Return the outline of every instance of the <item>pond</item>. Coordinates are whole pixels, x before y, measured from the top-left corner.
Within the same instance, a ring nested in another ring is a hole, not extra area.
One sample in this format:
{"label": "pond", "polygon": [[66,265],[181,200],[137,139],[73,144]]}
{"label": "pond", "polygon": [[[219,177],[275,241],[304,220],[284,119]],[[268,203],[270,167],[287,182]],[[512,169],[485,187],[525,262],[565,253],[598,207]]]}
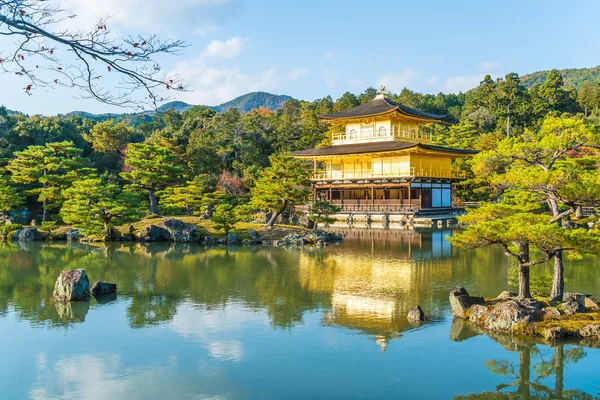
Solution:
{"label": "pond", "polygon": [[[454,398],[501,398],[503,394],[541,398],[597,398],[600,394],[600,350],[569,344],[553,347],[506,335],[477,335],[451,316],[448,300],[449,291],[460,284],[476,295],[495,296],[507,287],[510,262],[498,248],[467,250],[452,247],[444,238],[452,232],[445,230],[400,231],[352,230],[344,242],[324,248],[226,247],[205,248],[197,245],[141,244],[90,245],[73,243],[0,244],[0,378],[3,399],[40,398],[116,399],[159,398],[263,399]],[[86,303],[58,304],[51,299],[54,282],[62,269],[85,268],[91,280],[115,281],[119,287],[117,297]],[[600,276],[596,257],[567,263],[566,289],[600,295]],[[406,319],[407,312],[419,303],[430,321],[420,326],[412,326]],[[545,265],[534,271],[539,276],[551,266]]]}

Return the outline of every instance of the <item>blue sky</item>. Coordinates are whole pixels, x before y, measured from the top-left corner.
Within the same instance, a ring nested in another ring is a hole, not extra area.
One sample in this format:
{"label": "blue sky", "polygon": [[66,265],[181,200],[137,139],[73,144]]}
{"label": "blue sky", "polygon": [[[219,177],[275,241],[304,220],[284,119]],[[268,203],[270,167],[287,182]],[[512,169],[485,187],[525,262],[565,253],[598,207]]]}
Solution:
{"label": "blue sky", "polygon": [[[476,85],[487,72],[496,78],[512,71],[524,74],[534,71],[555,68],[593,67],[600,64],[598,47],[600,2],[594,1],[437,1],[356,1],[172,0],[51,0],[77,15],[74,25],[84,27],[93,24],[96,16],[111,15],[110,26],[115,34],[146,32],[182,39],[191,44],[181,56],[160,60],[164,68],[181,74],[192,91],[176,96],[181,100],[196,104],[216,105],[250,91],[262,90],[310,100],[328,95],[339,97],[344,91],[361,92],[368,86],[386,85],[389,90],[398,91],[404,87],[429,93],[464,91]],[[23,91],[23,81],[12,75],[0,75],[0,104],[29,113],[53,114],[77,109],[93,112],[120,112],[124,110],[87,100],[76,99],[77,92],[66,90],[39,90],[29,97]]]}

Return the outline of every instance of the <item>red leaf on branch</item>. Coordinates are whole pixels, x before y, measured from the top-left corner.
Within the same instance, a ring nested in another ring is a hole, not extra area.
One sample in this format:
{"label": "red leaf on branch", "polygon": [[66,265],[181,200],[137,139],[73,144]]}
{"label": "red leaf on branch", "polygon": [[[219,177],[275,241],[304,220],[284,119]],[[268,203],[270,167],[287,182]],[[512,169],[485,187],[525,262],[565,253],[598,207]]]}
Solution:
{"label": "red leaf on branch", "polygon": [[170,85],[167,84],[166,87],[166,89],[170,89]]}
{"label": "red leaf on branch", "polygon": [[107,66],[107,69],[110,73],[111,71],[111,66]]}
{"label": "red leaf on branch", "polygon": [[147,44],[146,40],[145,42],[144,40],[141,45],[142,45],[142,46]]}
{"label": "red leaf on branch", "polygon": [[25,89],[26,91],[30,91],[32,87],[32,85],[30,84],[28,85],[27,85]]}
{"label": "red leaf on branch", "polygon": [[139,42],[138,44],[137,42],[133,44],[134,49],[135,48],[139,47]]}
{"label": "red leaf on branch", "polygon": [[64,68],[60,67],[57,67],[58,70],[62,70]]}
{"label": "red leaf on branch", "polygon": [[129,50],[126,54],[126,55],[131,56],[132,56],[132,54]]}
{"label": "red leaf on branch", "polygon": [[25,10],[19,10],[20,15],[25,15],[26,14]]}
{"label": "red leaf on branch", "polygon": [[55,78],[54,83],[58,83],[58,79],[56,79]]}

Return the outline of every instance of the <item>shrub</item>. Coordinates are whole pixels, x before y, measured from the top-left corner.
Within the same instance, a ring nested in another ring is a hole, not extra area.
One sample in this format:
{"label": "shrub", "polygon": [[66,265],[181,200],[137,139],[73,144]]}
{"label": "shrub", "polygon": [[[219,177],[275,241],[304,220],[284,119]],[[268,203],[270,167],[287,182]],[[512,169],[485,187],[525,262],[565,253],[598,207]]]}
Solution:
{"label": "shrub", "polygon": [[8,224],[1,227],[0,228],[0,235],[7,237],[10,232],[13,232],[23,228],[23,225],[19,224]]}

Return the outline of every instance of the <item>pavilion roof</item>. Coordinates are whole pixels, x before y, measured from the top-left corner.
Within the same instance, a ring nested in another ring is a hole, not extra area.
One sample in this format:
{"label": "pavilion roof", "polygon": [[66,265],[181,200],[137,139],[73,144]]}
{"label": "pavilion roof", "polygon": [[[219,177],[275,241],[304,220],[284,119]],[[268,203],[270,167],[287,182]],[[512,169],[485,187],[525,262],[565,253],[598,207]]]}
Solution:
{"label": "pavilion roof", "polygon": [[410,149],[414,148],[433,151],[437,152],[448,153],[463,155],[472,155],[479,152],[475,150],[458,149],[413,142],[389,141],[383,142],[376,142],[329,146],[315,149],[311,149],[293,152],[292,155],[299,157],[312,157],[359,154],[378,153]]}
{"label": "pavilion roof", "polygon": [[335,120],[372,117],[395,112],[411,117],[433,122],[437,121],[441,121],[447,116],[443,115],[429,113],[413,109],[402,105],[380,95],[378,95],[373,100],[348,110],[330,114],[319,115],[320,119],[332,121]]}

